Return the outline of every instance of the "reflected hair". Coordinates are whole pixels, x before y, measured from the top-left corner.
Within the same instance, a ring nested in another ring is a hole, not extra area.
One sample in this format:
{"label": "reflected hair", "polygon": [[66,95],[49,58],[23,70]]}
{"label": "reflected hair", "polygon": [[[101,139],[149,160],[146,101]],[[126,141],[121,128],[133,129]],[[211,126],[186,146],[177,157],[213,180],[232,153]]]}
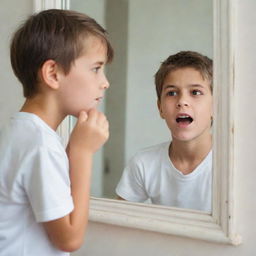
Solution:
{"label": "reflected hair", "polygon": [[158,70],[155,75],[155,84],[157,96],[158,100],[160,101],[164,82],[166,77],[173,71],[177,70],[177,69],[189,67],[199,71],[203,78],[208,80],[210,83],[210,88],[212,93],[213,71],[213,61],[209,58],[197,52],[191,51],[181,51],[176,54],[172,55],[171,55],[161,64],[159,69]]}
{"label": "reflected hair", "polygon": [[102,27],[93,19],[85,14],[69,10],[64,10],[50,9],[38,13],[31,16],[17,29],[12,38],[10,46],[10,55],[12,67],[15,74],[23,86],[23,93],[26,98],[30,98],[37,94],[39,90],[38,85],[38,71],[46,61],[50,59],[55,61],[62,68],[64,73],[68,74],[74,61],[86,51],[86,39],[93,35],[98,38],[105,44],[107,51],[107,62],[111,62],[113,58],[113,49],[108,38],[106,30]]}

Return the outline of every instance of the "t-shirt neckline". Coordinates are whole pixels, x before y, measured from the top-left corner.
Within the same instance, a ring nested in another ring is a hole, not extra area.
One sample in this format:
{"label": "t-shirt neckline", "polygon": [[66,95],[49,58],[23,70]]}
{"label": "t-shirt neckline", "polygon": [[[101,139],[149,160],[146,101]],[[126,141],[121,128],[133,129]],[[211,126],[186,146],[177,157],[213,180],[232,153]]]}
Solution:
{"label": "t-shirt neckline", "polygon": [[208,159],[212,158],[212,150],[210,150],[208,154],[206,156],[196,168],[190,173],[185,175],[179,170],[175,167],[171,160],[169,156],[169,147],[171,144],[171,142],[167,143],[166,142],[165,152],[164,156],[165,155],[168,165],[171,165],[172,168],[171,169],[173,174],[178,178],[185,180],[191,179],[195,178],[198,174],[202,173],[206,167],[207,163],[209,162]]}
{"label": "t-shirt neckline", "polygon": [[55,136],[61,141],[61,138],[56,131],[49,126],[46,122],[37,115],[33,113],[26,112],[22,112],[22,111],[14,114],[13,117],[15,119],[23,118],[34,121],[38,124],[40,125],[50,133]]}

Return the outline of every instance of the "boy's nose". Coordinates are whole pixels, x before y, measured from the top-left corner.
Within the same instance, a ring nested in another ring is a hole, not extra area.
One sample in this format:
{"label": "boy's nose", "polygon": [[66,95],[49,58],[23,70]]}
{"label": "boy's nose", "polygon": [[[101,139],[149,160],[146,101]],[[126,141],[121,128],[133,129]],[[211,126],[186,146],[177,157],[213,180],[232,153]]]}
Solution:
{"label": "boy's nose", "polygon": [[107,79],[103,85],[104,89],[108,89],[110,85]]}
{"label": "boy's nose", "polygon": [[108,81],[107,80],[105,81],[100,84],[100,88],[106,90],[104,89],[108,89],[110,85]]}
{"label": "boy's nose", "polygon": [[104,76],[104,79],[102,83],[102,88],[104,89],[108,89],[110,85],[108,79],[107,80],[106,76]]}

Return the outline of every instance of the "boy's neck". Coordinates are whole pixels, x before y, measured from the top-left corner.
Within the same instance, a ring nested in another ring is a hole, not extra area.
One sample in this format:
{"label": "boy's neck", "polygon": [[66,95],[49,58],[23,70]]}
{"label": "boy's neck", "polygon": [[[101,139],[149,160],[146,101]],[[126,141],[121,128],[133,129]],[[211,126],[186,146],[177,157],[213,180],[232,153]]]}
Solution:
{"label": "boy's neck", "polygon": [[174,139],[173,140],[169,148],[169,156],[174,166],[180,171],[184,174],[188,174],[192,172],[204,159],[212,149],[212,136],[210,133],[206,135],[205,134],[204,138],[199,141],[194,141],[186,142],[178,141]]}
{"label": "boy's neck", "polygon": [[34,97],[26,100],[24,104],[20,110],[21,112],[25,112],[32,113],[38,116],[48,125],[54,130],[57,130],[57,128],[62,121],[65,117],[64,115],[61,115],[59,110],[56,104],[53,103],[55,102],[48,99],[49,98],[45,99],[44,97],[36,96]]}

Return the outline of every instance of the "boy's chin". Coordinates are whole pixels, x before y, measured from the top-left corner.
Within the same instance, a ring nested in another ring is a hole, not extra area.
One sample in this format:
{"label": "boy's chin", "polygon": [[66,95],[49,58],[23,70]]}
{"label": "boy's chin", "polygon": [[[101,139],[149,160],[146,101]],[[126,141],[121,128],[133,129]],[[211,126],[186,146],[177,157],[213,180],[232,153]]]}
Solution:
{"label": "boy's chin", "polygon": [[85,109],[81,109],[75,112],[70,114],[72,116],[78,118],[80,113],[83,111],[87,113],[92,109],[97,109],[97,106],[96,106],[89,108]]}
{"label": "boy's chin", "polygon": [[193,140],[194,138],[194,136],[189,134],[175,134],[174,136],[173,134],[173,139],[174,139],[179,142],[188,142]]}
{"label": "boy's chin", "polygon": [[85,111],[86,113],[89,112],[84,110],[81,110],[77,111],[68,113],[68,115],[73,117],[78,118],[81,111]]}

